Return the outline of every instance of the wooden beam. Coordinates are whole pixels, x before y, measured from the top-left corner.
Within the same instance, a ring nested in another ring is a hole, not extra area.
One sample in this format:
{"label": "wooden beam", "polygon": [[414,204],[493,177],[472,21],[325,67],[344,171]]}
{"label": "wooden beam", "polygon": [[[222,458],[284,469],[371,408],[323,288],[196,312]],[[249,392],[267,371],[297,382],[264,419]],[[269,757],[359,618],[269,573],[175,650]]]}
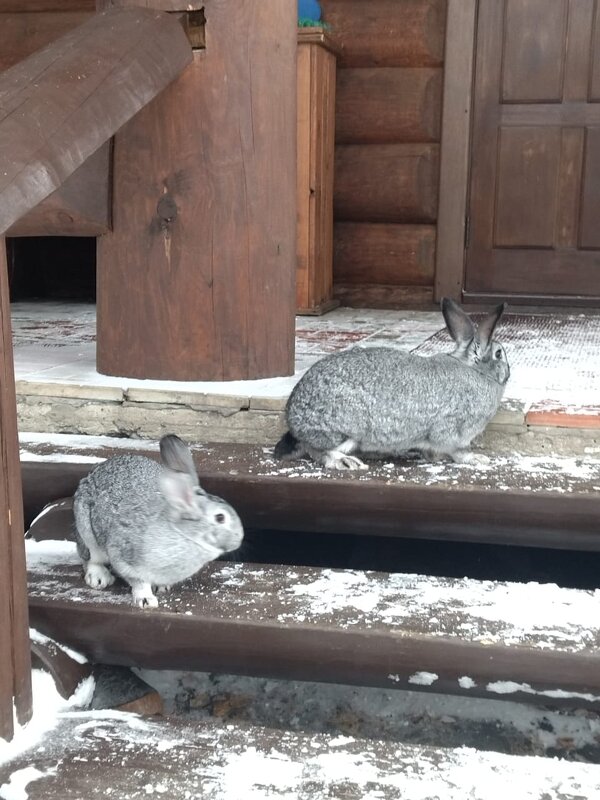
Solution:
{"label": "wooden beam", "polygon": [[337,78],[336,127],[336,143],[341,144],[363,144],[439,142],[442,88],[442,68],[403,69],[399,68],[357,68],[339,70]]}
{"label": "wooden beam", "polygon": [[335,219],[341,221],[404,223],[430,223],[436,220],[438,197],[439,147],[435,144],[412,144],[355,145],[337,145],[335,154],[334,209]]}
{"label": "wooden beam", "polygon": [[477,0],[448,0],[442,120],[436,265],[435,298],[438,302],[444,295],[460,301],[463,285],[465,246],[465,231],[470,153],[470,131],[475,32]]}
{"label": "wooden beam", "polygon": [[112,143],[106,142],[92,155],[66,180],[62,186],[12,225],[5,234],[10,237],[63,236],[80,236],[97,237],[109,231],[111,223],[110,192]]}
{"label": "wooden beam", "polygon": [[17,424],[13,356],[5,239],[0,236],[0,534],[0,738],[11,739],[13,732],[13,700],[18,722],[22,724],[29,720],[32,708],[28,627],[27,596],[23,532],[23,510]]}
{"label": "wooden beam", "polygon": [[4,232],[22,216],[60,186],[78,167],[179,74],[192,59],[191,49],[182,28],[176,20],[157,12],[140,9],[119,9],[99,14],[39,52],[0,75],[0,137],[4,143],[0,155],[0,233]]}
{"label": "wooden beam", "polygon": [[432,310],[436,309],[433,299],[433,286],[427,286],[386,284],[378,283],[350,283],[334,281],[334,296],[342,306],[360,308]]}
{"label": "wooden beam", "polygon": [[442,65],[444,41],[444,24],[447,0],[368,0],[368,11],[364,0],[321,0],[324,18],[330,26],[340,47],[339,65],[343,67],[438,67]]}
{"label": "wooden beam", "polygon": [[401,286],[432,286],[434,275],[435,243],[436,228],[432,225],[413,225],[349,222],[336,222],[334,229],[334,279],[336,284],[377,284]]}

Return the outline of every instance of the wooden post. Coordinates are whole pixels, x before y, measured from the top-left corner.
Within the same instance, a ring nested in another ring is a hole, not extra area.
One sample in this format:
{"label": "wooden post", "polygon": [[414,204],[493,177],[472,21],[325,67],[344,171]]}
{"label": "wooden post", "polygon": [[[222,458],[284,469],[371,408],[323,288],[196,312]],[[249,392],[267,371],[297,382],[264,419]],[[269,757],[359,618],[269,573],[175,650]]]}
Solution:
{"label": "wooden post", "polygon": [[333,299],[333,194],[335,131],[336,52],[330,37],[320,28],[305,28],[298,31],[297,85],[298,89],[298,158],[297,201],[298,207],[296,303],[298,314],[321,314],[338,305],[339,301]]}
{"label": "wooden post", "polygon": [[13,701],[18,722],[22,724],[29,720],[32,708],[31,694],[27,596],[24,542],[23,515],[12,344],[5,239],[0,236],[0,499],[0,738],[11,739],[13,734]]}
{"label": "wooden post", "polygon": [[[279,0],[204,0],[205,49],[195,51],[193,65],[159,98],[140,113],[116,136],[114,148],[113,231],[98,240],[97,367],[101,373],[138,378],[185,380],[233,380],[292,374],[294,365],[296,202],[296,3]],[[176,10],[174,0],[144,0],[147,6]],[[121,5],[138,0],[111,0]],[[189,4],[180,0],[179,8],[185,11]]]}

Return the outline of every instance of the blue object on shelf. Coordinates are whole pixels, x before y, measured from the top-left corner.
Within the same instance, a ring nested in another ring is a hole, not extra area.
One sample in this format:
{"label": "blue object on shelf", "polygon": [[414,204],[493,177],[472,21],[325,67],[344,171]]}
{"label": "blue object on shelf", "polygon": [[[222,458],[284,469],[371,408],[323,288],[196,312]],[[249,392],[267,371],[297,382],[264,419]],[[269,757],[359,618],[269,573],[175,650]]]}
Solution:
{"label": "blue object on shelf", "polygon": [[319,0],[298,0],[298,18],[306,18],[317,21],[321,19],[321,10]]}

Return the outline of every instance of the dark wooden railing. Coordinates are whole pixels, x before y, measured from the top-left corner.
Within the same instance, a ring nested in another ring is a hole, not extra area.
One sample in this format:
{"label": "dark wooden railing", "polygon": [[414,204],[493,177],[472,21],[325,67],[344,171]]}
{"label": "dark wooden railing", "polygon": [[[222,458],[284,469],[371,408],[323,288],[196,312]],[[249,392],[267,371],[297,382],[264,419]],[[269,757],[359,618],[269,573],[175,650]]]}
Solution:
{"label": "dark wooden railing", "polygon": [[0,738],[9,739],[13,736],[13,705],[18,723],[25,723],[31,715],[30,661],[21,487],[6,252],[4,234],[13,223],[59,187],[89,157],[184,70],[192,59],[192,51],[182,27],[174,17],[145,9],[116,9],[99,14],[46,48],[0,74],[0,520]]}

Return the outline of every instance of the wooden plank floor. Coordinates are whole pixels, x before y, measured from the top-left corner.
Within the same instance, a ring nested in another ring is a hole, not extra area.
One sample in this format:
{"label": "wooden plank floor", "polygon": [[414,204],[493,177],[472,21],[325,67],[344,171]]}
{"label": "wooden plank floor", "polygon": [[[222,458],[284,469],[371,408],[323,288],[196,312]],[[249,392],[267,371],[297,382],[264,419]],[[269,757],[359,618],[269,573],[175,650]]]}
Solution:
{"label": "wooden plank floor", "polygon": [[532,800],[571,800],[597,797],[600,790],[600,770],[598,766],[545,758],[511,756],[466,749],[440,749],[357,739],[345,736],[307,735],[249,727],[201,725],[193,726],[177,720],[153,721],[117,712],[66,713],[56,729],[45,738],[43,745],[0,767],[0,796],[27,797],[31,800],[74,800],[113,797],[141,800],[151,796],[192,800],[263,800],[267,797],[306,800],[352,800],[414,798],[421,800],[487,800],[515,795]]}
{"label": "wooden plank floor", "polygon": [[[443,463],[397,462],[373,463],[367,472],[353,473],[326,471],[309,462],[285,463],[273,461],[271,449],[257,446],[220,444],[194,448],[194,454],[204,488],[225,498],[236,507],[246,527],[276,530],[399,536],[600,551],[600,460],[559,457],[495,457],[484,467]],[[60,447],[54,439],[48,443],[28,444],[22,462],[26,517],[29,522],[48,501],[73,493],[81,476],[87,474],[97,461],[115,453],[133,451],[157,457],[156,449],[143,442],[103,439],[103,444]]]}
{"label": "wooden plank floor", "polygon": [[600,592],[565,589],[546,584],[513,584],[369,572],[216,562],[160,600],[157,610],[143,610],[133,607],[129,590],[121,584],[100,592],[85,586],[72,542],[27,542],[31,624],[43,633],[85,654],[91,661],[159,669],[192,670],[395,688],[423,689],[457,694],[597,706],[600,702]]}

